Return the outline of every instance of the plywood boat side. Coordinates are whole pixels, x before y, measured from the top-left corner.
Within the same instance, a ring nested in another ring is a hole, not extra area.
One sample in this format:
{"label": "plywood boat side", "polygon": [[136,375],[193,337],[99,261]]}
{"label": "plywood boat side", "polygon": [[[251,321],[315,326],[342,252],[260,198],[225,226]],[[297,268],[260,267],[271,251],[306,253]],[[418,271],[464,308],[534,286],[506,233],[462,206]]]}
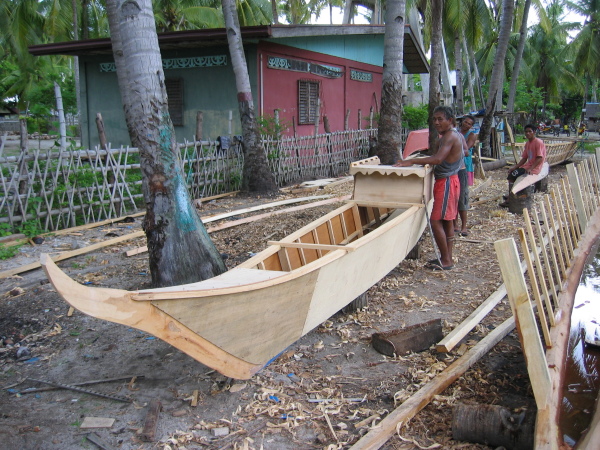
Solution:
{"label": "plywood boat side", "polygon": [[92,288],[84,286],[74,281],[59,268],[55,264],[48,255],[42,255],[41,260],[45,273],[58,293],[71,305],[84,313],[97,318],[133,327],[151,334],[161,339],[197,360],[227,376],[242,379],[250,378],[263,367],[249,363],[227,353],[147,302],[137,302],[131,299],[131,293],[123,290],[103,288]]}
{"label": "plywood boat side", "polygon": [[[568,160],[574,156],[577,150],[577,141],[554,142],[548,141],[544,141],[545,146],[547,151],[546,160],[550,166],[560,164]],[[516,158],[520,158],[525,144],[523,143],[515,143],[511,143]]]}

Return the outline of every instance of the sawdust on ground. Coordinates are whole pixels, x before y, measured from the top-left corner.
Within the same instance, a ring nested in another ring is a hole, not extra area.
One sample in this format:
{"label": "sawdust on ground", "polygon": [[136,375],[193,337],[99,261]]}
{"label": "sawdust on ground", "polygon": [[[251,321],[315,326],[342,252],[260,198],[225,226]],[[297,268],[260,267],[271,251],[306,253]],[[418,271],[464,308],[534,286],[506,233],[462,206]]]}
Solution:
{"label": "sawdust on ground", "polygon": [[[368,291],[369,307],[350,313],[340,312],[304,337],[253,378],[245,382],[227,379],[154,337],[134,329],[85,316],[77,311],[69,317],[67,304],[61,300],[39,269],[0,281],[0,389],[0,437],[4,449],[65,449],[96,448],[85,437],[92,431],[112,448],[131,449],[171,448],[326,449],[348,448],[409,396],[442,371],[511,314],[506,298],[450,353],[437,353],[434,348],[423,352],[390,358],[377,353],[370,344],[371,334],[440,318],[447,334],[500,286],[501,280],[492,241],[516,236],[523,219],[497,207],[498,199],[506,190],[505,169],[487,173],[494,178],[490,186],[479,191],[473,200],[485,200],[469,212],[470,236],[456,238],[454,270],[438,273],[425,268],[425,262],[432,257],[432,242],[426,230],[421,241],[421,254],[418,260],[406,260]],[[452,407],[456,402],[506,405],[514,410],[535,408],[519,342],[513,332],[405,425],[382,448],[391,449],[436,448],[483,449],[487,446],[452,440]],[[58,263],[71,277],[84,284],[129,289],[148,287],[149,281],[147,254],[126,257],[123,252],[146,244],[139,238]],[[335,204],[282,215],[216,232],[211,235],[219,251],[228,255],[227,263],[230,268],[266,247],[267,240],[277,240],[339,206]],[[50,238],[38,247],[23,246],[19,255],[1,263],[1,271],[37,260],[39,253],[79,248],[140,229],[141,218],[132,223],[120,223]],[[308,195],[343,195],[351,192],[350,182],[312,192],[263,197],[240,195],[204,203],[199,213],[205,216],[277,200]],[[70,384],[119,377],[124,379],[84,387],[104,394],[125,396],[133,400],[132,404],[65,389],[20,394],[26,388],[44,386],[27,378]],[[155,399],[162,403],[155,441],[147,444],[140,439],[148,404]],[[103,417],[116,419],[110,428],[81,429],[85,417]],[[564,174],[564,166],[552,168],[551,184]],[[195,391],[199,391],[197,407],[190,406]]]}

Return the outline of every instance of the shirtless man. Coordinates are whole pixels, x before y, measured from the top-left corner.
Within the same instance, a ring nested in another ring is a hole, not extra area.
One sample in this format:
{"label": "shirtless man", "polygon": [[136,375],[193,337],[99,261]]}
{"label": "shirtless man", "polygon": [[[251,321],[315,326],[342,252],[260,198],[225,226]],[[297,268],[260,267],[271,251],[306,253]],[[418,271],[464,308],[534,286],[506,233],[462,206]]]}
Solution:
{"label": "shirtless man", "polygon": [[399,167],[407,167],[415,164],[422,165],[435,165],[434,170],[435,181],[433,210],[430,219],[434,238],[441,255],[440,260],[434,259],[428,262],[428,266],[433,270],[449,270],[453,268],[453,260],[452,255],[454,236],[454,226],[453,222],[457,215],[458,198],[460,193],[460,183],[457,174],[462,165],[463,153],[463,140],[459,133],[453,128],[454,114],[451,108],[446,106],[439,106],[434,109],[433,116],[433,124],[440,136],[437,152],[433,156],[402,161],[398,161],[394,166]]}

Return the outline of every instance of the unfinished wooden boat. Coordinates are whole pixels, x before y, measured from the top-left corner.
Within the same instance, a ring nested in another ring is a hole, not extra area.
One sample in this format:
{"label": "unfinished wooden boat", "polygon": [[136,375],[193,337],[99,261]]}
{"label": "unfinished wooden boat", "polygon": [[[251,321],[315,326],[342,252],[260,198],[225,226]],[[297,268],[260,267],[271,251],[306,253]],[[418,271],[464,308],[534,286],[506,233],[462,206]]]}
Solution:
{"label": "unfinished wooden boat", "polygon": [[204,364],[232,378],[248,379],[294,342],[361,295],[399,264],[417,243],[427,223],[426,209],[432,206],[432,168],[417,166],[402,168],[379,165],[378,157],[352,163],[350,170],[355,182],[353,200],[277,242],[270,242],[267,248],[242,264],[212,279],[185,285],[135,291],[89,287],[78,284],[58,268],[47,255],[42,255],[42,264],[47,275],[59,294],[74,307],[91,316],[143,330],[163,340]]}
{"label": "unfinished wooden boat", "polygon": [[[560,164],[568,160],[574,156],[577,150],[577,141],[568,141],[562,142],[558,141],[544,141],[547,152],[547,156],[546,160],[550,166]],[[517,162],[521,159],[522,151],[523,153],[524,143],[519,143],[509,142],[513,150],[513,154]]]}

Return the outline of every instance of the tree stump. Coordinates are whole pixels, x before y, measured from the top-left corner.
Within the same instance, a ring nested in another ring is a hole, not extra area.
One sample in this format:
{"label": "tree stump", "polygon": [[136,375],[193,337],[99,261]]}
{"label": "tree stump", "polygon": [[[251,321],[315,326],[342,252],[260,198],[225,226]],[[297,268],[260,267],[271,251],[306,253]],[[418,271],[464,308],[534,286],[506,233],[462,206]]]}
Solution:
{"label": "tree stump", "polygon": [[548,192],[548,177],[546,176],[534,184],[535,188],[535,192],[544,192],[544,193]]}
{"label": "tree stump", "polygon": [[527,208],[529,211],[532,207],[533,203],[533,199],[532,195],[535,189],[535,185],[531,185],[518,192],[515,194],[510,191],[509,197],[507,201],[509,211],[514,214],[523,214],[523,209]]}
{"label": "tree stump", "polygon": [[524,411],[518,414],[514,414],[507,408],[496,405],[476,405],[458,404],[453,407],[452,434],[454,440],[484,444],[493,447],[503,447],[516,450],[530,450],[534,447],[535,411]]}
{"label": "tree stump", "polygon": [[353,301],[343,308],[342,307],[342,312],[345,313],[351,313],[360,309],[365,308],[368,304],[368,296],[367,292],[366,292],[356,297]]}

